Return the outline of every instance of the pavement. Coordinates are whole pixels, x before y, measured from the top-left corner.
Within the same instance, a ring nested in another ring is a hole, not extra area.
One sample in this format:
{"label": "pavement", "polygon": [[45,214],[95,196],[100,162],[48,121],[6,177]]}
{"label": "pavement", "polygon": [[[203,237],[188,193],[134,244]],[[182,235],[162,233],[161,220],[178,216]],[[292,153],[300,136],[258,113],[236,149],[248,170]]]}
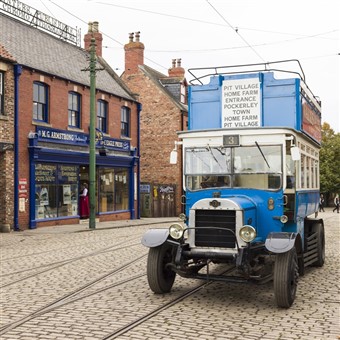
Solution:
{"label": "pavement", "polygon": [[14,233],[33,234],[63,234],[79,232],[118,228],[123,228],[136,226],[160,224],[177,222],[181,220],[177,217],[162,217],[158,218],[143,218],[131,220],[123,220],[100,222],[96,219],[95,228],[90,228],[88,219],[84,220],[80,220],[80,224],[61,225],[46,227],[41,227],[34,229],[29,229]]}

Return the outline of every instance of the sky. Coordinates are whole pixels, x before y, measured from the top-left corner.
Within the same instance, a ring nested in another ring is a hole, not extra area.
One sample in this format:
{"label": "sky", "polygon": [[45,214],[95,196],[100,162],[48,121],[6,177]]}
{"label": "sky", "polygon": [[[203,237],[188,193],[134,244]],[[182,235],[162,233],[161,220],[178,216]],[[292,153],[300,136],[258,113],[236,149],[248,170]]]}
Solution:
{"label": "sky", "polygon": [[[144,58],[145,64],[167,75],[173,59],[180,58],[188,80],[193,79],[187,69],[273,62],[286,60],[297,59],[302,68],[307,86],[322,102],[322,122],[328,122],[335,132],[340,132],[340,22],[339,18],[340,2],[335,0],[288,0],[282,1],[262,0],[102,0],[23,0],[24,3],[59,20],[68,25],[81,29],[82,39],[81,44],[83,48],[83,35],[87,33],[88,22],[99,21],[99,31],[103,34],[103,56],[119,76],[124,70],[124,46],[128,41],[128,33],[140,31],[140,40],[145,45]],[[273,66],[300,72],[299,64],[294,62],[271,65]]]}

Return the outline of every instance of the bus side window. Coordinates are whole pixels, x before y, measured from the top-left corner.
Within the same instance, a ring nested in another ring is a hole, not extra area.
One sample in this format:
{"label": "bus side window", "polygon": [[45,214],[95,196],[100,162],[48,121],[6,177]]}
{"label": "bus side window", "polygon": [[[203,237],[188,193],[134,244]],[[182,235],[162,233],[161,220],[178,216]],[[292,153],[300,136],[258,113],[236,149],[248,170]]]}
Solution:
{"label": "bus side window", "polygon": [[290,175],[288,175],[286,179],[287,179],[287,188],[289,189],[293,189],[295,186],[295,177]]}

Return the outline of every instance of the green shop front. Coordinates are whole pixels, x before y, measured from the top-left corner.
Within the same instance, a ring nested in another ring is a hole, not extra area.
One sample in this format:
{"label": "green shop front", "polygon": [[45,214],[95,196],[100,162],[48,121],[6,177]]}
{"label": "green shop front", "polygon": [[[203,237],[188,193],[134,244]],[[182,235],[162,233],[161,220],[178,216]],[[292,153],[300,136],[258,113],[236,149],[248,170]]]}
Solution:
{"label": "green shop front", "polygon": [[[29,227],[32,229],[51,221],[79,219],[79,207],[81,188],[84,183],[89,184],[89,135],[85,133],[53,129],[37,126],[36,132],[29,135],[29,154],[30,158],[29,167],[30,181],[29,208]],[[100,220],[131,219],[139,218],[139,195],[137,191],[139,187],[139,167],[136,147],[131,147],[129,140],[124,140],[109,138],[98,131],[96,135],[96,215]]]}

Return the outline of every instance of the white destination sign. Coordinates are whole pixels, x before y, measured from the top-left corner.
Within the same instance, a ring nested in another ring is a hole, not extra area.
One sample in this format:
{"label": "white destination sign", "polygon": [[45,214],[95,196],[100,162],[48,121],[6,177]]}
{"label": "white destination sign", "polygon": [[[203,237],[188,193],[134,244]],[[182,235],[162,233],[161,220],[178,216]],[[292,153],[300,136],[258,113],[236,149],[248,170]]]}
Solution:
{"label": "white destination sign", "polygon": [[247,78],[245,79],[224,80],[222,86],[222,128],[228,128],[261,127],[260,89],[260,83],[258,78]]}

